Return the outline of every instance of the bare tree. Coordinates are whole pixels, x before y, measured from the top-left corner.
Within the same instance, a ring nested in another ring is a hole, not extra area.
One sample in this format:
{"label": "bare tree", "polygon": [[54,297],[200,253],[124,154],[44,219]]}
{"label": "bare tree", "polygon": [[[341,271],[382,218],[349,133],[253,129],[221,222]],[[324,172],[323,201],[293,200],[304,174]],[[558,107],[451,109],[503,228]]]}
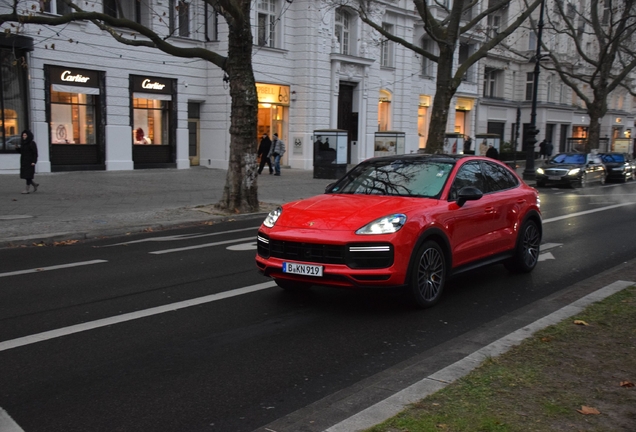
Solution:
{"label": "bare tree", "polygon": [[[600,135],[600,121],[608,111],[608,96],[620,86],[625,86],[630,92],[632,87],[625,84],[636,67],[636,0],[612,0],[590,1],[585,8],[578,9],[574,3],[554,0],[553,13],[547,13],[547,28],[566,45],[565,49],[552,50],[545,42],[541,45],[547,51],[551,62],[541,64],[544,69],[556,72],[564,83],[571,88],[583,102],[589,116],[589,124],[586,151],[598,147]],[[568,48],[573,46],[574,50]]]}
{"label": "bare tree", "polygon": [[[161,35],[146,26],[125,18],[118,18],[109,14],[82,10],[87,1],[64,0],[70,11],[60,16],[45,15],[27,7],[25,0],[12,0],[11,13],[0,15],[0,25],[7,23],[18,23],[10,28],[20,31],[20,25],[39,25],[60,26],[75,21],[90,21],[119,42],[132,47],[145,47],[157,49],[172,56],[184,58],[197,58],[210,62],[224,71],[228,77],[231,100],[230,147],[229,163],[223,195],[216,207],[238,213],[257,211],[259,206],[256,177],[256,152],[254,146],[256,139],[258,100],[252,64],[252,48],[253,40],[250,20],[251,0],[203,0],[224,18],[228,25],[228,49],[225,55],[203,48],[183,48],[171,43],[168,35]],[[122,10],[120,2],[130,0],[114,0],[116,7]],[[121,30],[126,29],[131,32],[125,32]]]}
{"label": "bare tree", "polygon": [[[355,8],[360,15],[362,21],[369,25],[387,39],[395,42],[423,57],[437,63],[436,87],[426,149],[426,153],[437,153],[442,152],[451,101],[470,67],[486,56],[488,52],[509,36],[526,20],[543,0],[534,0],[523,8],[521,13],[506,25],[502,23],[498,32],[492,32],[484,37],[481,30],[481,25],[487,16],[508,7],[513,0],[454,0],[450,9],[446,6],[448,2],[442,1],[412,0],[426,32],[438,48],[436,53],[431,49],[427,49],[414,42],[397,37],[386,30],[378,20],[382,16],[384,4],[376,0],[351,0],[350,7]],[[481,40],[481,46],[456,65],[455,59],[458,46],[463,40]],[[473,15],[474,10],[480,11]]]}

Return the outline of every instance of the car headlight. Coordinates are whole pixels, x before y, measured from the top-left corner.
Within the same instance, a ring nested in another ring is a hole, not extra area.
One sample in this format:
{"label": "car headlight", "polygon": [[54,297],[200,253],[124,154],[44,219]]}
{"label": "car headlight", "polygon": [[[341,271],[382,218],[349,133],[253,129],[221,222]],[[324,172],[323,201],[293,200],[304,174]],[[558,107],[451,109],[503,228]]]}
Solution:
{"label": "car headlight", "polygon": [[539,174],[543,175],[544,173],[544,172],[543,168],[537,168],[536,171],[537,174]]}
{"label": "car headlight", "polygon": [[275,225],[276,222],[282,213],[282,209],[283,208],[279,207],[274,210],[273,210],[268,214],[263,223],[266,227],[271,228]]}
{"label": "car headlight", "polygon": [[567,175],[572,176],[578,175],[580,171],[580,168],[574,168],[574,169],[569,170]]}
{"label": "car headlight", "polygon": [[381,218],[371,222],[363,227],[357,230],[356,234],[368,235],[381,234],[387,234],[394,233],[400,230],[407,220],[406,215],[402,214],[393,214]]}

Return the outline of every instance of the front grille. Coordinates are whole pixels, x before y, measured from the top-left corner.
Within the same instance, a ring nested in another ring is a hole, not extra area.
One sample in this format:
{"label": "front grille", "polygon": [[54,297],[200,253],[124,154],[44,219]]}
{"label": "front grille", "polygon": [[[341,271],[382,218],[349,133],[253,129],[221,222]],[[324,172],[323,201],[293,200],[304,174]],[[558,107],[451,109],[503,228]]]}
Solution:
{"label": "front grille", "polygon": [[569,171],[569,169],[555,168],[547,168],[549,169],[544,169],[544,171],[545,175],[554,176],[565,176]]}
{"label": "front grille", "polygon": [[284,260],[303,262],[311,262],[321,264],[337,264],[346,265],[353,269],[387,268],[393,264],[394,256],[392,245],[387,243],[368,243],[350,244],[345,246],[325,244],[272,240],[260,232],[257,237],[257,253],[264,258],[274,257]]}
{"label": "front grille", "polygon": [[345,247],[332,245],[270,240],[270,254],[273,257],[304,262],[312,262],[326,264],[346,264],[345,259]]}

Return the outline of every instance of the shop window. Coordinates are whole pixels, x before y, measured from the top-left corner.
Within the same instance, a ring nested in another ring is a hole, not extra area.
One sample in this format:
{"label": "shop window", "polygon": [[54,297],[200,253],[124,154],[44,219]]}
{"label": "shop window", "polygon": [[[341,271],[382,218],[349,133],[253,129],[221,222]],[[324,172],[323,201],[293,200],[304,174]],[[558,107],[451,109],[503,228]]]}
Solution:
{"label": "shop window", "polygon": [[341,9],[336,10],[335,22],[335,26],[334,30],[336,38],[340,46],[340,53],[346,55],[351,54],[350,40],[351,20],[351,16],[345,9],[339,8]]}
{"label": "shop window", "polygon": [[380,91],[380,95],[378,109],[378,131],[382,132],[390,130],[390,124],[391,104],[390,93],[384,91]]}
{"label": "shop window", "polygon": [[50,13],[54,14],[63,15],[72,12],[71,8],[62,0],[40,0],[40,7],[41,11]]}
{"label": "shop window", "polygon": [[58,91],[51,91],[51,108],[50,135],[52,144],[96,144],[96,132],[95,128],[96,120],[96,96],[91,94],[62,92]]}
{"label": "shop window", "polygon": [[103,12],[106,14],[115,18],[120,18],[127,19],[146,26],[150,24],[148,2],[121,0],[103,0]]}
{"label": "shop window", "polygon": [[258,39],[257,43],[259,46],[276,47],[278,46],[277,39],[276,25],[278,21],[277,8],[277,0],[259,0],[257,7],[257,26],[258,24],[257,35]]}
{"label": "shop window", "polygon": [[[394,59],[394,49],[395,43],[386,38],[382,36],[381,49],[381,65],[384,67],[394,67],[393,57]],[[394,28],[392,24],[383,23],[382,26],[385,31],[392,34]]]}
{"label": "shop window", "polygon": [[20,140],[21,131],[27,128],[27,124],[26,109],[27,105],[26,94],[26,69],[22,63],[23,58],[18,58],[21,61],[15,62],[15,57],[10,50],[4,50],[0,49],[0,126],[2,126],[0,133],[0,151],[8,151],[13,152]]}
{"label": "shop window", "polygon": [[183,37],[190,37],[190,2],[181,0],[169,0],[169,15],[170,35],[177,35]]}
{"label": "shop window", "polygon": [[170,100],[151,99],[135,98],[133,100],[133,130],[133,141],[135,145],[169,145],[169,122]]}
{"label": "shop window", "polygon": [[572,138],[587,138],[588,134],[588,128],[585,126],[573,126],[572,129]]}

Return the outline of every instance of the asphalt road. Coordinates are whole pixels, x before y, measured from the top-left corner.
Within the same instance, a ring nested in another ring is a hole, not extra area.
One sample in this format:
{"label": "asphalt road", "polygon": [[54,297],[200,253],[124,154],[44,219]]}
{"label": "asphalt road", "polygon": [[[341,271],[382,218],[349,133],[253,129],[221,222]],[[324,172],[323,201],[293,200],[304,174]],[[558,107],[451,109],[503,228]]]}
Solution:
{"label": "asphalt road", "polygon": [[582,189],[541,189],[544,230],[541,262],[531,275],[512,275],[499,265],[467,273],[449,282],[441,304],[424,311],[413,308],[406,297],[394,292],[362,292],[317,288],[306,294],[289,295],[258,274],[254,264],[254,238],[260,218],[84,242],[64,247],[32,247],[0,250],[0,405],[25,432],[54,431],[321,431],[486,344],[601,286],[582,283],[636,257],[636,230],[632,230],[636,199],[636,183]]}

